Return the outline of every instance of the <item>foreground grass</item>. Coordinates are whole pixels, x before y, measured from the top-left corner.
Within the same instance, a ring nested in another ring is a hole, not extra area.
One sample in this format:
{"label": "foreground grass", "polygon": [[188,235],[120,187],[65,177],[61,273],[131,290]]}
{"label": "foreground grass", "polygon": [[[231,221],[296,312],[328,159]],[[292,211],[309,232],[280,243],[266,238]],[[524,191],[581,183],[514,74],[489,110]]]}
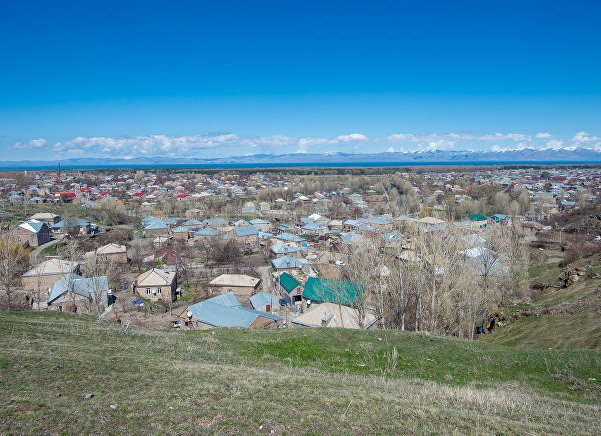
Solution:
{"label": "foreground grass", "polygon": [[[594,351],[519,350],[501,346],[398,332],[358,332],[328,329],[311,330],[184,332],[134,329],[126,332],[118,325],[57,313],[0,313],[0,434],[129,434],[234,433],[238,434],[425,433],[563,433],[595,434],[599,432],[601,384],[601,353]],[[86,392],[95,396],[85,400]]]}

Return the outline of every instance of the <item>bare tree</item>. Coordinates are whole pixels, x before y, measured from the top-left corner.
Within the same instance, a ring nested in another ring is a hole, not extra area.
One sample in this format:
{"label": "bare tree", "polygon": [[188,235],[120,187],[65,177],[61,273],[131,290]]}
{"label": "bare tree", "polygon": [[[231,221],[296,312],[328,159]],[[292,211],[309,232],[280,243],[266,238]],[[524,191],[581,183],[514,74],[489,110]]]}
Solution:
{"label": "bare tree", "polygon": [[9,236],[0,237],[0,282],[4,288],[6,294],[7,306],[7,310],[10,311],[13,297],[14,282],[18,274],[23,270],[27,263],[27,250],[20,244],[15,241]]}

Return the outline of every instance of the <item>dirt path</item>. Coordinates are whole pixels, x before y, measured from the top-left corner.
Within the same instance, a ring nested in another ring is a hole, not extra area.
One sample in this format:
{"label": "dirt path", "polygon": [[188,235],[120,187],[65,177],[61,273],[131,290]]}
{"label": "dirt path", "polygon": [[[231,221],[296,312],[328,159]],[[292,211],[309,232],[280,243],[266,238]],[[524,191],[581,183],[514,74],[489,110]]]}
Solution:
{"label": "dirt path", "polygon": [[38,255],[46,248],[50,247],[59,243],[62,242],[65,236],[64,235],[60,235],[56,237],[58,238],[53,239],[47,243],[40,246],[39,246],[29,254],[30,263],[35,266],[37,259]]}

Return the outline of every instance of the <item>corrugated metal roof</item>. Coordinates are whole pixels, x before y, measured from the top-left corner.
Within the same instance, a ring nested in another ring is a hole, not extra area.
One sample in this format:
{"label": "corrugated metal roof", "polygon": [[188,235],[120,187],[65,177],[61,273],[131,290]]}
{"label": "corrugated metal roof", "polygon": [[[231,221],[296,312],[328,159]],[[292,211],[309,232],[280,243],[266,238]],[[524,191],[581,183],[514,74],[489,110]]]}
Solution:
{"label": "corrugated metal roof", "polygon": [[261,316],[277,321],[282,319],[281,317],[243,307],[232,292],[230,292],[202,301],[188,307],[188,310],[194,317],[199,322],[216,327],[249,327]]}

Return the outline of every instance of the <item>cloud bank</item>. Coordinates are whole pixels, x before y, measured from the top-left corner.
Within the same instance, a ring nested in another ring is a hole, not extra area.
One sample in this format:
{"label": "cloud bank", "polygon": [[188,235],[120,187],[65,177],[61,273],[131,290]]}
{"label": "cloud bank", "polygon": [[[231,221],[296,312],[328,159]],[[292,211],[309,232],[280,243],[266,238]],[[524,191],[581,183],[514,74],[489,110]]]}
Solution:
{"label": "cloud bank", "polygon": [[459,133],[394,133],[384,136],[369,136],[363,133],[344,133],[330,137],[309,136],[297,137],[282,135],[261,136],[251,137],[228,132],[222,132],[188,136],[148,135],[125,137],[95,136],[79,136],[69,140],[52,142],[45,138],[37,138],[13,144],[11,149],[29,149],[53,159],[67,157],[102,157],[129,158],[158,156],[173,157],[202,157],[206,158],[256,154],[317,153],[346,152],[358,153],[431,151],[440,150],[488,150],[498,152],[527,149],[563,149],[586,148],[601,151],[601,137],[580,130],[568,138],[561,138],[545,131],[533,134],[515,133],[491,133],[481,134]]}

